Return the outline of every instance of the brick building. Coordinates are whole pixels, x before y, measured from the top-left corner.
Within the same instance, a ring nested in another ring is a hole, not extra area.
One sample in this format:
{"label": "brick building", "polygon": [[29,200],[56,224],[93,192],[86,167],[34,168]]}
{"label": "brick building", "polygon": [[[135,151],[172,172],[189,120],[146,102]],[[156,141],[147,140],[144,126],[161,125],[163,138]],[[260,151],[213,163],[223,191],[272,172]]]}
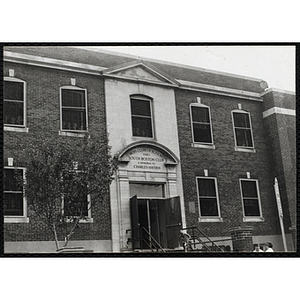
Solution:
{"label": "brick building", "polygon": [[[37,140],[40,135],[50,135],[68,139],[80,138],[85,131],[96,133],[100,138],[108,134],[112,153],[118,160],[118,167],[105,202],[100,205],[91,198],[92,206],[89,222],[84,223],[74,235],[72,243],[82,245],[97,252],[118,252],[145,247],[138,239],[143,233],[136,228],[143,227],[165,248],[178,248],[178,233],[180,228],[197,227],[221,246],[233,246],[229,238],[233,227],[252,227],[253,243],[264,244],[267,240],[272,242],[276,251],[284,251],[274,189],[274,177],[278,179],[283,209],[284,222],[288,251],[294,251],[293,236],[296,224],[295,127],[295,94],[267,89],[267,83],[261,80],[147,59],[139,60],[132,56],[106,52],[90,51],[74,47],[4,47],[4,80],[6,85],[19,92],[5,92],[4,137],[4,151],[5,173],[16,166],[21,169],[25,159],[17,144],[31,140]],[[6,196],[4,224],[5,252],[45,252],[54,250],[54,243],[42,224],[34,219],[19,191],[23,200],[20,212],[13,211]],[[64,122],[64,109],[62,99],[64,91],[75,91],[81,93],[85,99],[80,109],[86,117],[80,119],[80,126],[70,127]],[[12,166],[8,166],[8,158],[13,158]]]}

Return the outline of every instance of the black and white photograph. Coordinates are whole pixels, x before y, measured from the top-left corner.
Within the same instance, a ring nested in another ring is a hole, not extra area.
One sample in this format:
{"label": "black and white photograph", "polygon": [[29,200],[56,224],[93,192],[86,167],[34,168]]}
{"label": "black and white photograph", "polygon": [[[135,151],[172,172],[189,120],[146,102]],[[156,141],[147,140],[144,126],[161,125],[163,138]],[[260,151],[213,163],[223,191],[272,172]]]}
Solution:
{"label": "black and white photograph", "polygon": [[1,299],[144,299],[176,299],[195,298],[251,300],[255,298],[294,299],[298,295],[299,243],[297,152],[298,107],[299,37],[298,11],[293,0],[280,3],[268,1],[205,1],[87,1],[83,2],[67,1],[35,2],[29,1],[2,2],[0,41],[2,74],[0,87],[2,138],[2,190],[0,267]]}
{"label": "black and white photograph", "polygon": [[33,44],[25,46],[16,44],[3,46],[3,113],[4,135],[4,254],[47,254],[62,257],[68,255],[153,256],[172,257],[176,256],[253,255],[279,255],[283,253],[296,253],[296,140],[295,45],[136,45],[47,45]]}

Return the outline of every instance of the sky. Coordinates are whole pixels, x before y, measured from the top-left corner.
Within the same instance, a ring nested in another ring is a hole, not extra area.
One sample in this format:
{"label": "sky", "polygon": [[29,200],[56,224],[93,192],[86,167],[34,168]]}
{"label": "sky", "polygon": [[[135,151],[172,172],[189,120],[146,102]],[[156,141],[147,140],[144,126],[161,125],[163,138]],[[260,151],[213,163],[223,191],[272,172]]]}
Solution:
{"label": "sky", "polygon": [[119,52],[132,55],[136,55],[140,57],[150,58],[172,62],[213,70],[235,74],[265,80],[270,88],[285,90],[295,92],[295,47],[286,45],[278,46],[224,46],[219,46],[124,46],[102,47],[92,47],[96,49],[100,48],[115,52]]}

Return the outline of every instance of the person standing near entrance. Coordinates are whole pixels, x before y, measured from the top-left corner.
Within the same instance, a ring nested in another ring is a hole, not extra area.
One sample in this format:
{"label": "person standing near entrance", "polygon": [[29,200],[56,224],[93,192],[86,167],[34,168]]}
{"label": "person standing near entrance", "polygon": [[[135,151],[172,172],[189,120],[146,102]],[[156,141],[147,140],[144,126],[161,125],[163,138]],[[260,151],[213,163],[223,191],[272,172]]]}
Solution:
{"label": "person standing near entrance", "polygon": [[186,252],[189,250],[187,249],[192,250],[191,245],[191,240],[190,242],[191,236],[187,233],[186,233],[182,230],[181,229],[179,239],[180,243],[180,247],[181,246],[183,247],[185,252]]}
{"label": "person standing near entrance", "polygon": [[267,242],[266,244],[266,248],[265,252],[274,252],[273,248],[273,244],[271,242]]}

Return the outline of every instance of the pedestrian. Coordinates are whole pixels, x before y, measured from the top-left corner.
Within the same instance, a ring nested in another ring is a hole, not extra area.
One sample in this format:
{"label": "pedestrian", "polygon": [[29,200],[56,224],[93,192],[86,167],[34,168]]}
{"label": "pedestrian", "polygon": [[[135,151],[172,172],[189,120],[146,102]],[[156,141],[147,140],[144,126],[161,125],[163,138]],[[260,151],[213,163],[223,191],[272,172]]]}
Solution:
{"label": "pedestrian", "polygon": [[258,244],[254,244],[254,251],[252,252],[264,252],[264,251],[260,249]]}
{"label": "pedestrian", "polygon": [[274,252],[273,248],[273,244],[271,242],[267,242],[266,244],[266,248],[265,252]]}
{"label": "pedestrian", "polygon": [[179,238],[180,244],[184,249],[185,253],[186,252],[189,250],[187,249],[192,250],[191,245],[191,240],[190,242],[191,236],[187,233],[186,233],[182,230],[181,229]]}

